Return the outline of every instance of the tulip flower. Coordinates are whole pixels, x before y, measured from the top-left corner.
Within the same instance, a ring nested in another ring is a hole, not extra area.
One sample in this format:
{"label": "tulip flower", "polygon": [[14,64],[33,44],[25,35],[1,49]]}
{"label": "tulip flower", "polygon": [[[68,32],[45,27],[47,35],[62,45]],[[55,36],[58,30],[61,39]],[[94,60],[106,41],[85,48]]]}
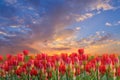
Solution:
{"label": "tulip flower", "polygon": [[66,71],[66,66],[64,64],[60,64],[59,69],[60,74],[64,75]]}
{"label": "tulip flower", "polygon": [[28,50],[24,50],[23,53],[25,56],[29,54],[29,51]]}
{"label": "tulip flower", "polygon": [[23,68],[19,68],[14,72],[19,76],[21,76],[23,72]]}
{"label": "tulip flower", "polygon": [[105,74],[106,70],[106,66],[104,65],[100,65],[99,67],[99,71],[101,74]]}
{"label": "tulip flower", "polygon": [[78,49],[78,53],[81,55],[84,54],[84,49]]}
{"label": "tulip flower", "polygon": [[36,69],[32,68],[32,70],[30,72],[31,76],[36,76],[38,73]]}
{"label": "tulip flower", "polygon": [[11,59],[12,57],[12,55],[11,54],[7,54],[6,56],[7,60]]}

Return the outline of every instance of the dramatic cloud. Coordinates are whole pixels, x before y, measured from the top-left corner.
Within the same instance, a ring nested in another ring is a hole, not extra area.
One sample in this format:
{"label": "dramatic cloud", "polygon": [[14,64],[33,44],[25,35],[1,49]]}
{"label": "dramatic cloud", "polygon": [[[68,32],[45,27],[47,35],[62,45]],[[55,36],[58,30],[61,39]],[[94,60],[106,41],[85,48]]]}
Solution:
{"label": "dramatic cloud", "polygon": [[[77,30],[69,29],[69,27],[68,26],[76,22],[81,22],[85,20],[94,16],[94,13],[92,13],[96,10],[98,11],[100,10],[101,11],[113,9],[113,7],[108,3],[111,1],[107,0],[50,0],[25,0],[1,0],[0,5],[0,49],[1,53],[7,53],[9,52],[14,53],[23,49],[27,49],[33,51],[33,52],[37,52],[40,50],[45,49],[64,50],[62,49],[67,50],[71,48],[72,45],[73,47],[77,45],[76,35],[77,33],[76,31],[80,30],[82,28],[77,27],[76,29]],[[102,41],[102,39],[101,37],[98,41]],[[105,38],[103,36],[103,40],[104,38],[105,40],[107,36],[105,36]],[[96,42],[92,42],[90,44],[94,43]],[[81,40],[80,43],[82,43]]]}

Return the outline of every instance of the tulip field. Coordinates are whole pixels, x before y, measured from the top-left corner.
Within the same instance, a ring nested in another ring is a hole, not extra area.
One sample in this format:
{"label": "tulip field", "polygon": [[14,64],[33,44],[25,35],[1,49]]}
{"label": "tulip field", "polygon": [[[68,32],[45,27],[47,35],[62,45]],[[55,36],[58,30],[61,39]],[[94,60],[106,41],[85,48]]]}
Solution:
{"label": "tulip field", "polygon": [[62,53],[59,55],[49,55],[44,53],[32,55],[30,55],[28,50],[24,50],[22,53],[13,55],[9,54],[8,54],[4,56],[0,56],[0,80],[120,80],[120,67],[119,56],[118,56],[115,54],[105,54],[97,56],[91,56],[84,53],[84,49],[77,49],[79,50],[75,52],[77,53],[65,54],[67,53]]}

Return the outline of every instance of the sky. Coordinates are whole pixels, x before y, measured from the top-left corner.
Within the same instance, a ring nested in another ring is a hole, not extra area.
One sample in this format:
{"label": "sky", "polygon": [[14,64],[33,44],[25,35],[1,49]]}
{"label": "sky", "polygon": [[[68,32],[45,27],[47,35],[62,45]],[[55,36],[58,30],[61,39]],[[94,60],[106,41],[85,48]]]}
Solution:
{"label": "sky", "polygon": [[76,52],[78,48],[83,48],[85,49],[85,53],[92,54],[113,53],[119,54],[120,52],[120,0],[0,0],[0,54],[5,54],[9,53],[13,54],[18,53],[25,49],[29,50],[32,53],[45,53],[52,54],[69,53]]}

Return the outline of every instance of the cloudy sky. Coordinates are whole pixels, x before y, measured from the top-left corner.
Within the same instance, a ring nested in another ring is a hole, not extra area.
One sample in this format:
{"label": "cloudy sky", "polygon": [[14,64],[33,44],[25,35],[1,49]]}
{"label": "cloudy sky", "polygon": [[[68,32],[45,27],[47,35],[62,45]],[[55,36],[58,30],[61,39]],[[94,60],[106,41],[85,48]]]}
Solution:
{"label": "cloudy sky", "polygon": [[0,0],[0,54],[13,53],[17,53],[25,49],[29,50],[33,53],[38,53],[42,52],[52,54],[57,53],[61,53],[65,52],[69,53],[74,52],[79,48],[85,48],[86,53],[91,54],[112,53],[120,54],[120,0]]}

